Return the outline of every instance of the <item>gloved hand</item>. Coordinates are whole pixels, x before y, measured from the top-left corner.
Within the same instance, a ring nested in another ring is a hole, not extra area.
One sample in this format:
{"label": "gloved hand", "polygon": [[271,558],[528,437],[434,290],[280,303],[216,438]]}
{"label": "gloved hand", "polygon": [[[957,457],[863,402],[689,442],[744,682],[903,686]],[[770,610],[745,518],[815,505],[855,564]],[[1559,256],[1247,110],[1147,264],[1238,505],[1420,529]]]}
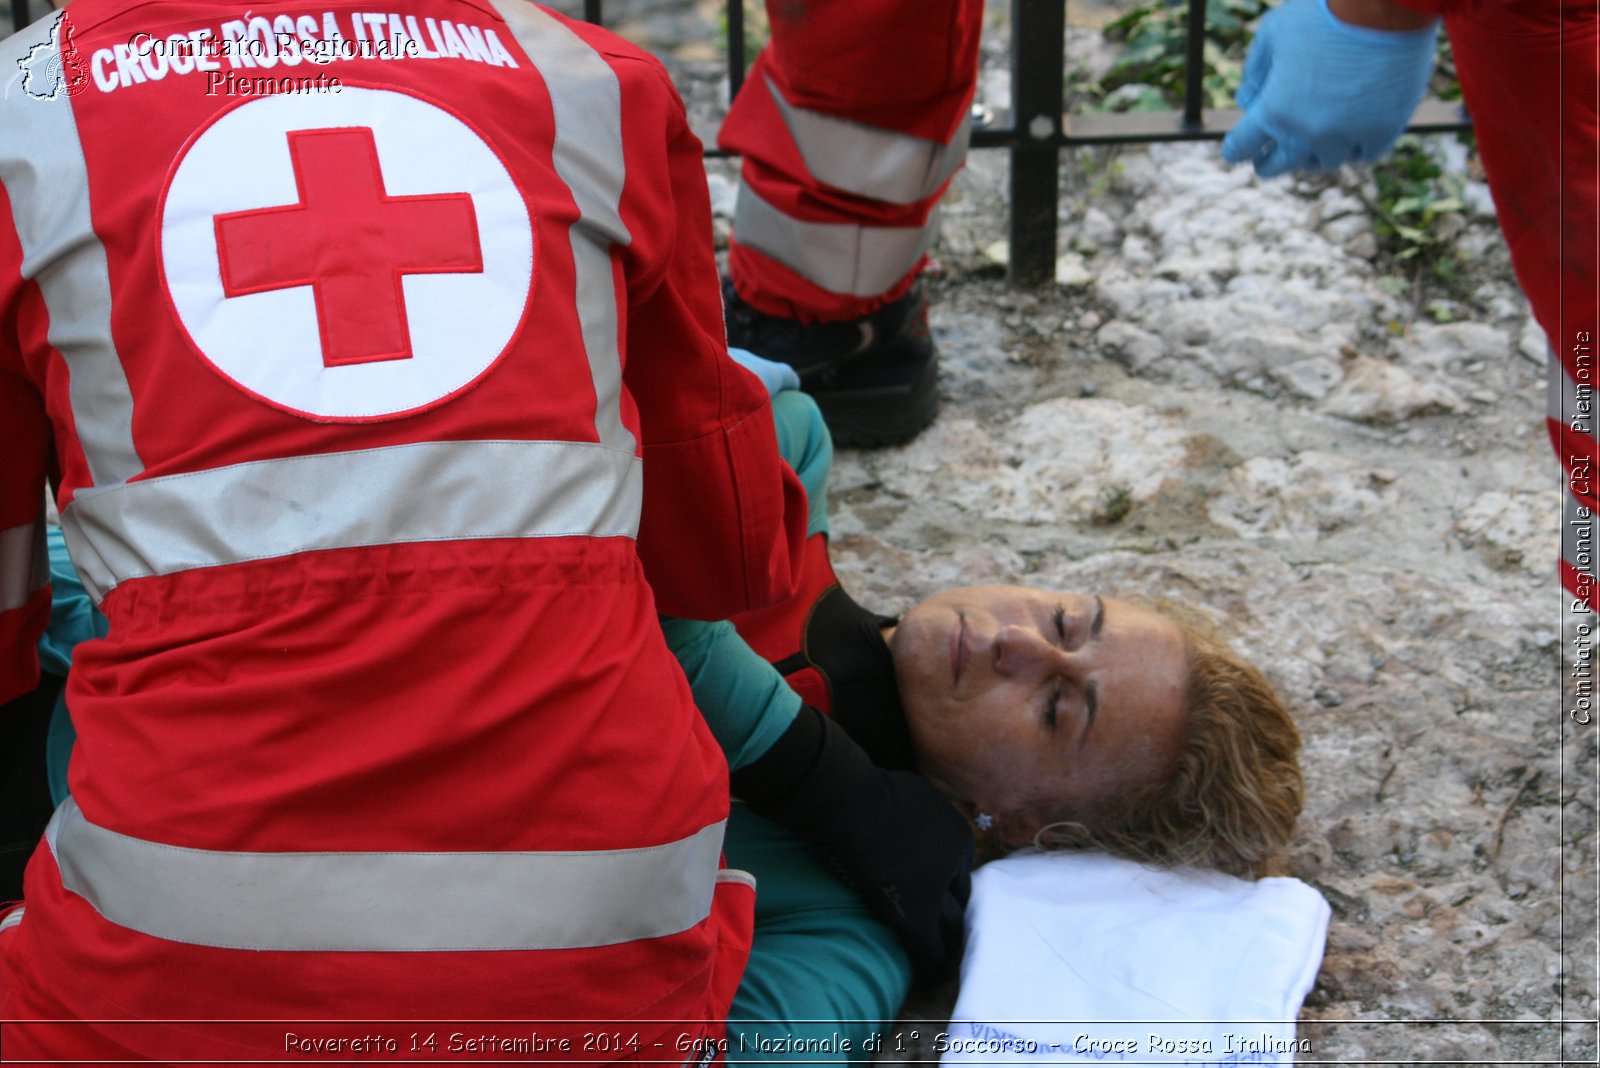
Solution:
{"label": "gloved hand", "polygon": [[800,380],[794,368],[787,364],[766,359],[744,349],[730,346],[728,350],[730,356],[738,363],[758,376],[767,389],[770,398],[785,389],[800,389]]}
{"label": "gloved hand", "polygon": [[1246,113],[1223,141],[1223,157],[1230,162],[1251,161],[1261,177],[1273,177],[1295,169],[1332,170],[1347,162],[1374,160],[1388,151],[1406,127],[1426,87],[1434,63],[1437,22],[1419,30],[1399,31],[1366,28],[1345,23],[1328,10],[1328,0],[1288,0],[1263,18],[1248,56],[1236,100]]}
{"label": "gloved hand", "polygon": [[756,811],[803,838],[828,868],[861,896],[875,915],[895,931],[910,956],[918,986],[931,986],[950,976],[959,963],[964,939],[964,912],[969,893],[974,844],[971,828],[949,800],[916,773],[877,768],[845,732],[814,708],[803,706],[794,722],[762,757],[732,774],[733,792]]}

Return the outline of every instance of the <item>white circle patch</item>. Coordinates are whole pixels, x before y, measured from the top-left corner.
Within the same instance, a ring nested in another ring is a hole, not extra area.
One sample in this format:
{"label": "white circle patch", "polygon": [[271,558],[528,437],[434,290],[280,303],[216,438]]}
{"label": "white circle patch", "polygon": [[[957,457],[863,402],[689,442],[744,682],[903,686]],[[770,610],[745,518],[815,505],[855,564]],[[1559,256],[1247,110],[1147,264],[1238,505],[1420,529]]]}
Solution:
{"label": "white circle patch", "polygon": [[288,94],[258,98],[222,114],[190,144],[163,193],[161,267],[174,308],[198,351],[229,381],[271,404],[320,421],[394,418],[436,404],[477,380],[495,363],[516,334],[530,295],[533,266],[532,224],[524,198],[498,156],[464,121],[440,107],[402,92],[346,86],[338,94]]}

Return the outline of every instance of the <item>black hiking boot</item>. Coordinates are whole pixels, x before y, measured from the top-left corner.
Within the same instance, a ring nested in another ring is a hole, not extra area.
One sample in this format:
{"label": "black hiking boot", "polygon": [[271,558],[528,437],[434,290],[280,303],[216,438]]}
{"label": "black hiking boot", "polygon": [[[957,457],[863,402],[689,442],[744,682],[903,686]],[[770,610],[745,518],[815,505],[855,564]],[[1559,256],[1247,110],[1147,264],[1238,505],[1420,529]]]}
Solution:
{"label": "black hiking boot", "polygon": [[861,318],[831,322],[806,323],[765,314],[741,301],[729,280],[724,280],[723,295],[730,344],[793,367],[801,379],[802,389],[814,397],[837,444],[870,447],[897,444],[910,440],[931,423],[938,409],[937,352],[928,328],[927,302],[918,283],[902,297]]}

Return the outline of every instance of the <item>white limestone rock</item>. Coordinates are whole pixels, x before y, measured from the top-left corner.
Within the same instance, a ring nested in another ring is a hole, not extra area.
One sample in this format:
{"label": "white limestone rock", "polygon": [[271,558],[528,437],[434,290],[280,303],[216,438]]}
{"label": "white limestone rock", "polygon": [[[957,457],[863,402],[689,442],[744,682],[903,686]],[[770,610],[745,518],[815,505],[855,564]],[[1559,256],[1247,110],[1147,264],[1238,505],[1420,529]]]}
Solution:
{"label": "white limestone rock", "polygon": [[1452,389],[1441,383],[1421,379],[1398,366],[1367,356],[1358,356],[1346,365],[1343,379],[1321,405],[1322,410],[1353,422],[1392,425],[1417,415],[1463,411],[1466,402]]}
{"label": "white limestone rock", "polygon": [[1096,343],[1106,352],[1136,372],[1150,368],[1166,354],[1166,344],[1158,337],[1124,320],[1117,319],[1103,325],[1095,335]]}
{"label": "white limestone rock", "polygon": [[1286,460],[1266,457],[1252,458],[1228,473],[1208,511],[1211,521],[1248,539],[1272,537],[1294,540],[1312,540],[1371,515],[1381,507],[1382,497],[1375,487],[1369,470],[1334,453],[1307,450]]}
{"label": "white limestone rock", "polygon": [[1491,565],[1499,569],[1516,569],[1537,574],[1548,573],[1560,553],[1561,492],[1552,487],[1543,491],[1493,491],[1479,495],[1463,508],[1455,525],[1455,534],[1463,544],[1478,550]]}
{"label": "white limestone rock", "polygon": [[1123,492],[1135,503],[1155,496],[1166,480],[1182,474],[1186,437],[1171,418],[1113,401],[1095,398],[1060,398],[1029,406],[1014,419],[991,430],[969,420],[940,421],[881,468],[885,487],[912,499],[935,493],[976,518],[1025,524],[1045,524],[1087,521],[1110,493]]}

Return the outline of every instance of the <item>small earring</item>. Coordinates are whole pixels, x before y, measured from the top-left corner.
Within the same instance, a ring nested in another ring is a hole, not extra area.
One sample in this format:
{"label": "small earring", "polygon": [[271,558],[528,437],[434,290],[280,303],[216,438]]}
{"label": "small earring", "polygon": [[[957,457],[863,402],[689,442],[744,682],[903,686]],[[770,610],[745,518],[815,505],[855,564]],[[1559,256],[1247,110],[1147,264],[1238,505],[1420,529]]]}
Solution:
{"label": "small earring", "polygon": [[993,817],[988,813],[979,811],[974,820],[975,825],[979,830],[988,831],[993,827],[994,821]]}

